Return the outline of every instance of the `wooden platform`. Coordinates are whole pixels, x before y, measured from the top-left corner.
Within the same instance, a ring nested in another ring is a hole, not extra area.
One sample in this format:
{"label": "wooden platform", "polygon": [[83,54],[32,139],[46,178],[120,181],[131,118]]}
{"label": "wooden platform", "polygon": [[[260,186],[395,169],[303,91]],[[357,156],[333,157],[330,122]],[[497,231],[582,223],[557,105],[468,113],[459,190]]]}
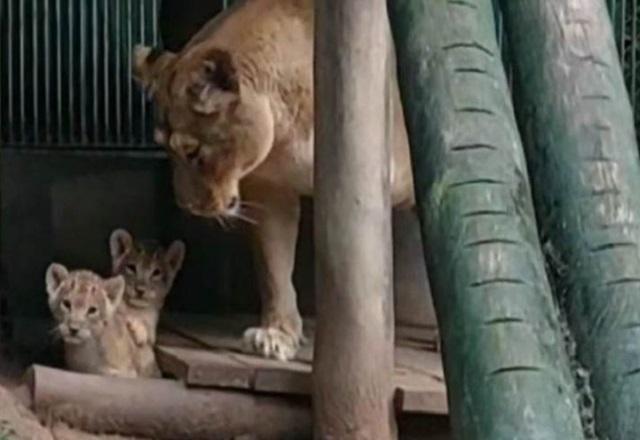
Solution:
{"label": "wooden platform", "polygon": [[[256,324],[255,318],[239,316],[215,319],[205,315],[171,315],[163,319],[158,339],[158,361],[163,371],[181,380],[188,386],[249,390],[259,393],[271,393],[297,395],[309,395],[310,389],[313,339],[303,346],[295,360],[287,362],[265,359],[242,352],[240,339],[243,331],[247,326]],[[448,414],[446,392],[440,355],[437,351],[437,333],[433,328],[419,327],[400,327],[396,329],[395,367],[396,400],[398,409],[404,412],[432,414]],[[305,333],[309,338],[313,333],[313,321],[305,321]]]}

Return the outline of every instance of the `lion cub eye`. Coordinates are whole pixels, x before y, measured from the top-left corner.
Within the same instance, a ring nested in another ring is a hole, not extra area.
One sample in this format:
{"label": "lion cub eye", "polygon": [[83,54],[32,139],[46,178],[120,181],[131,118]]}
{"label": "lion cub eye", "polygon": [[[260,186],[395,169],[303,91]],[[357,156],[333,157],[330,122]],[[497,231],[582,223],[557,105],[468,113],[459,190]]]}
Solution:
{"label": "lion cub eye", "polygon": [[63,308],[67,310],[70,310],[71,308],[71,302],[68,300],[63,300],[62,303]]}
{"label": "lion cub eye", "polygon": [[94,306],[90,306],[87,312],[87,313],[89,316],[93,316],[97,314],[98,311],[96,307]]}
{"label": "lion cub eye", "polygon": [[159,278],[161,276],[161,272],[160,269],[157,268],[153,270],[152,275],[151,273],[152,278]]}
{"label": "lion cub eye", "polygon": [[136,266],[133,264],[127,264],[125,267],[125,271],[130,274],[135,274],[136,272]]}

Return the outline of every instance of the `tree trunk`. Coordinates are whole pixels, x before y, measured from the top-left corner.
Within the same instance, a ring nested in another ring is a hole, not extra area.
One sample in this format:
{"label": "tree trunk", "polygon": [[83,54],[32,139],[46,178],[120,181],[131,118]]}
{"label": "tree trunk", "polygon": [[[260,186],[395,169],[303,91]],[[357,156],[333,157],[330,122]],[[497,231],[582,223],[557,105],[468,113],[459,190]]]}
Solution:
{"label": "tree trunk", "polygon": [[315,344],[313,385],[315,439],[364,439],[387,440],[397,437],[392,403],[393,341],[393,318],[391,250],[391,214],[389,184],[389,124],[391,120],[389,76],[389,56],[390,42],[385,0],[329,0],[315,2],[315,221],[317,329]]}
{"label": "tree trunk", "polygon": [[591,385],[595,394],[595,427],[598,438],[616,440],[640,438],[640,315],[640,166],[631,108],[625,86],[605,2],[601,0],[507,0],[502,2],[514,67],[519,124],[522,128],[540,224],[549,245],[550,263],[554,266],[559,294],[577,343],[577,353],[580,363],[590,371]]}
{"label": "tree trunk", "polygon": [[423,242],[430,245],[424,249],[442,340],[451,419],[455,439],[466,440],[562,439],[583,439],[575,390],[558,320],[558,311],[553,301],[539,244],[523,151],[516,127],[507,84],[497,45],[491,0],[392,0],[389,6],[399,65],[399,80],[411,145],[416,191],[422,226]]}

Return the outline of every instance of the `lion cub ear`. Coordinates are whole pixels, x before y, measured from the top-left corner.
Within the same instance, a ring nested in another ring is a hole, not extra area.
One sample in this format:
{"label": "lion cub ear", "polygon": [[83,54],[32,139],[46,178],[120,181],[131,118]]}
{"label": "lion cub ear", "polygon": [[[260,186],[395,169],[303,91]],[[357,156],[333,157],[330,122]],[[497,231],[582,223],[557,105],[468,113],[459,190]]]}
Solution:
{"label": "lion cub ear", "polygon": [[183,263],[186,250],[186,246],[184,242],[180,240],[175,240],[169,247],[166,252],[165,257],[166,262],[170,269],[171,273],[171,277],[173,278],[181,268]]}
{"label": "lion cub ear", "polygon": [[204,114],[211,114],[220,110],[225,106],[237,99],[240,91],[238,75],[231,53],[227,51],[218,49],[211,49],[204,58],[198,71],[188,89],[189,94],[196,99],[192,106],[194,111]]}
{"label": "lion cub ear", "polygon": [[122,300],[125,289],[125,281],[123,276],[119,275],[114,277],[104,280],[103,285],[106,294],[107,300],[107,310],[109,314],[112,314],[119,306]]}
{"label": "lion cub ear", "polygon": [[66,280],[69,275],[69,273],[66,267],[60,264],[56,263],[52,263],[47,269],[45,278],[46,284],[46,288],[49,298],[49,303],[55,302],[57,298],[60,285]]}
{"label": "lion cub ear", "polygon": [[121,259],[133,249],[133,238],[131,234],[124,229],[117,229],[112,232],[109,240],[110,250],[112,261],[112,265],[115,271],[116,266],[120,263]]}

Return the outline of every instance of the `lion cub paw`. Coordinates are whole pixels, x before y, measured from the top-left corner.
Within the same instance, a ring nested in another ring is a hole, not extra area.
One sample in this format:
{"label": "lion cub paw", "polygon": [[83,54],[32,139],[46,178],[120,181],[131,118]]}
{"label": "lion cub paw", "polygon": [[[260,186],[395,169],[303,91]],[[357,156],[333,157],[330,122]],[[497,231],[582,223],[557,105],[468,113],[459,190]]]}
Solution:
{"label": "lion cub paw", "polygon": [[126,325],[136,345],[141,346],[146,345],[149,340],[149,336],[146,328],[143,323],[136,320],[131,319],[127,319]]}
{"label": "lion cub paw", "polygon": [[276,328],[270,327],[253,327],[247,329],[244,333],[243,339],[244,345],[246,350],[260,355],[267,358],[274,358],[283,361],[287,361],[294,358],[299,347],[300,342],[298,338]]}

